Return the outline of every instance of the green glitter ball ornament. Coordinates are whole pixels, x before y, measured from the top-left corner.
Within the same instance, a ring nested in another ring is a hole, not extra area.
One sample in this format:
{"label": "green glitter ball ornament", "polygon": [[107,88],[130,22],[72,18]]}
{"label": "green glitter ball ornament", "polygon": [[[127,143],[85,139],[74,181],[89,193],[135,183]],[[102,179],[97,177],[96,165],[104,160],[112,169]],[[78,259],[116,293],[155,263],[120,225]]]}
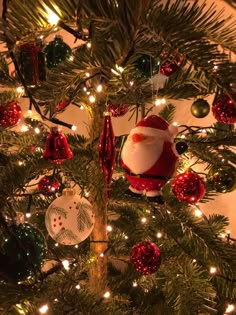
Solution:
{"label": "green glitter ball ornament", "polygon": [[12,225],[8,228],[11,232],[6,239],[2,247],[0,254],[0,273],[2,277],[6,280],[11,282],[15,282],[24,281],[34,276],[34,275],[41,267],[46,254],[46,244],[43,236],[39,231],[29,224],[20,224],[18,225]]}
{"label": "green glitter ball ornament", "polygon": [[135,66],[136,66],[137,76],[137,77],[148,78],[158,73],[158,64],[156,60],[152,57],[148,55],[141,55],[137,60]]}
{"label": "green glitter ball ornament", "polygon": [[72,52],[71,48],[64,42],[62,36],[58,35],[56,35],[54,39],[45,46],[44,50],[46,61],[47,68],[49,69],[53,68],[57,66],[62,62],[69,58],[71,56]]}

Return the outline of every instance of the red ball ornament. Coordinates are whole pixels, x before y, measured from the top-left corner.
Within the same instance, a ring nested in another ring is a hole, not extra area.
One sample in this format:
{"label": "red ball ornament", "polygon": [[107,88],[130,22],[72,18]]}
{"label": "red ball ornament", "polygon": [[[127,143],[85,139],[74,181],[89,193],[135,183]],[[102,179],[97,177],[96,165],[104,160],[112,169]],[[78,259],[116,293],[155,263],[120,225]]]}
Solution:
{"label": "red ball ornament", "polygon": [[163,75],[168,77],[175,73],[182,63],[183,61],[183,57],[180,55],[169,55],[169,57],[167,51],[164,51],[160,56],[161,59],[166,58],[167,55],[168,57],[163,62],[161,62],[160,69],[160,73]]}
{"label": "red ball ornament", "polygon": [[176,176],[173,181],[172,186],[172,191],[178,200],[182,202],[182,201],[190,203],[194,203],[202,199],[205,194],[205,185],[201,177],[197,174],[193,172],[189,171],[187,171]]}
{"label": "red ball ornament", "polygon": [[15,125],[21,120],[22,114],[21,108],[17,102],[10,102],[12,103],[5,104],[1,104],[0,107],[0,127],[7,128],[7,127],[11,127]]}
{"label": "red ball ornament", "polygon": [[223,94],[217,98],[212,107],[212,111],[213,115],[217,121],[223,123],[228,124],[232,124],[236,123],[236,94],[232,94],[230,98],[227,94]]}
{"label": "red ball ornament", "polygon": [[141,274],[144,275],[152,274],[158,270],[161,264],[161,255],[158,246],[153,243],[149,241],[144,241],[138,243],[134,245],[131,251],[130,258],[131,263],[136,271]]}
{"label": "red ball ornament", "polygon": [[51,132],[47,138],[46,143],[46,147],[44,152],[43,155],[44,158],[51,162],[54,162],[58,164],[62,163],[64,161],[69,159],[73,157],[73,154],[69,147],[66,136],[56,127],[51,128]]}
{"label": "red ball ornament", "polygon": [[54,194],[57,192],[58,192],[60,185],[58,181],[55,177],[51,176],[45,176],[41,178],[38,184],[38,189],[41,194],[49,196]]}
{"label": "red ball ornament", "polygon": [[112,116],[115,117],[119,117],[123,116],[128,112],[129,108],[127,104],[111,104],[111,102],[108,106],[108,111],[111,112]]}

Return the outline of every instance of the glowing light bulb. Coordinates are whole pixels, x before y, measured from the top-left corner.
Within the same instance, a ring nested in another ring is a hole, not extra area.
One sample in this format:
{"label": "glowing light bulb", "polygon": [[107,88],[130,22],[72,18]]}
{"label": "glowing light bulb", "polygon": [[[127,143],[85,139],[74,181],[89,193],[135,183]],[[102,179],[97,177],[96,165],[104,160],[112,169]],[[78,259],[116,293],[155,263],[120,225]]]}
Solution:
{"label": "glowing light bulb", "polygon": [[83,91],[85,91],[86,93],[87,89],[86,87],[85,87],[83,87]]}
{"label": "glowing light bulb", "polygon": [[202,213],[200,209],[195,209],[194,213],[196,217],[201,217],[202,215]]}
{"label": "glowing light bulb", "polygon": [[100,84],[99,84],[96,89],[98,93],[102,92],[103,86]]}
{"label": "glowing light bulb", "polygon": [[45,8],[47,12],[47,18],[50,25],[56,25],[58,23],[59,19],[58,15],[54,12],[48,7],[45,4]]}
{"label": "glowing light bulb", "polygon": [[109,291],[106,291],[103,296],[104,296],[104,298],[108,299],[110,296],[111,295]]}
{"label": "glowing light bulb", "polygon": [[24,163],[21,161],[19,161],[18,164],[20,166],[22,166]]}
{"label": "glowing light bulb", "polygon": [[112,231],[112,226],[108,225],[107,227],[107,231],[110,232]]}
{"label": "glowing light bulb", "polygon": [[92,46],[91,42],[88,42],[86,45],[88,49],[89,47],[89,50]]}
{"label": "glowing light bulb", "polygon": [[77,243],[74,247],[77,249],[79,247]]}
{"label": "glowing light bulb", "polygon": [[65,269],[65,270],[69,270],[71,268],[69,266],[70,264],[68,260],[64,260],[63,259],[62,264]]}
{"label": "glowing light bulb", "polygon": [[40,314],[46,314],[48,312],[49,308],[47,304],[44,305],[40,308],[39,309]]}
{"label": "glowing light bulb", "polygon": [[92,95],[89,97],[89,101],[92,103],[94,103],[96,100],[96,98]]}
{"label": "glowing light bulb", "polygon": [[209,270],[210,274],[215,274],[217,272],[217,268],[212,266],[211,268],[210,266],[210,272]]}
{"label": "glowing light bulb", "polygon": [[133,282],[133,287],[137,287],[138,285],[136,281]]}
{"label": "glowing light bulb", "polygon": [[227,309],[226,307],[225,313],[228,314],[233,311],[234,311],[235,307],[233,304],[228,304]]}
{"label": "glowing light bulb", "polygon": [[161,238],[162,237],[162,233],[160,232],[157,233],[157,238]]}
{"label": "glowing light bulb", "polygon": [[160,106],[161,104],[161,100],[160,99],[156,99],[154,103],[156,107],[157,106]]}
{"label": "glowing light bulb", "polygon": [[17,93],[22,94],[23,95],[25,91],[23,87],[17,87],[16,89]]}
{"label": "glowing light bulb", "polygon": [[26,125],[22,125],[21,128],[21,132],[27,132],[29,129],[30,128]]}
{"label": "glowing light bulb", "polygon": [[74,124],[71,128],[72,131],[76,131],[77,129],[77,128]]}
{"label": "glowing light bulb", "polygon": [[40,130],[37,126],[34,130],[36,134],[39,134],[40,132]]}
{"label": "glowing light bulb", "polygon": [[178,123],[177,122],[173,122],[172,125],[174,126],[178,126]]}
{"label": "glowing light bulb", "polygon": [[134,82],[132,81],[129,82],[130,86],[133,86]]}
{"label": "glowing light bulb", "polygon": [[78,290],[81,288],[80,284],[78,284],[74,287]]}
{"label": "glowing light bulb", "polygon": [[101,253],[100,256],[102,259],[104,257],[104,253]]}
{"label": "glowing light bulb", "polygon": [[147,221],[147,218],[143,217],[142,219],[141,217],[141,222],[144,223],[148,222]]}
{"label": "glowing light bulb", "polygon": [[31,217],[31,213],[26,213],[26,218],[30,218]]}
{"label": "glowing light bulb", "polygon": [[86,77],[90,77],[90,73],[88,72],[86,72],[85,75]]}
{"label": "glowing light bulb", "polygon": [[57,243],[56,242],[54,246],[57,247],[60,245]]}

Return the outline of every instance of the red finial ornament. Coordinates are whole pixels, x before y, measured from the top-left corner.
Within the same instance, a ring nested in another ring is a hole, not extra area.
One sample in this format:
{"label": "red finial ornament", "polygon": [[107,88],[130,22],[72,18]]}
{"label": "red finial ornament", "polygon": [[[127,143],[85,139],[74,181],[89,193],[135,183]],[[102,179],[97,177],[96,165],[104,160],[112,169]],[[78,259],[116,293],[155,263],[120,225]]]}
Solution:
{"label": "red finial ornament", "polygon": [[100,163],[102,167],[106,188],[107,197],[109,197],[109,191],[108,193],[109,186],[111,182],[113,171],[115,164],[116,150],[116,146],[114,133],[111,120],[111,113],[109,112],[104,112],[104,119],[102,132],[100,138],[99,147],[99,151]]}
{"label": "red finial ornament", "polygon": [[43,157],[49,161],[52,162],[59,164],[66,160],[67,160],[73,157],[73,154],[69,147],[66,136],[56,127],[51,128],[51,132],[48,136],[46,142],[46,148],[43,154]]}

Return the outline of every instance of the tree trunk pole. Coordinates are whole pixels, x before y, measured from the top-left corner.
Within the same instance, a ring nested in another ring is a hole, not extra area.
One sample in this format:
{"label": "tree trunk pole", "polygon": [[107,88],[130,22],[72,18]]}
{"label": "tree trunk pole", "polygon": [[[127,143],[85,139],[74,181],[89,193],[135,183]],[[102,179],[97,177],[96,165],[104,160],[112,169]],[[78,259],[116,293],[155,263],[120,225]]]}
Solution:
{"label": "tree trunk pole", "polygon": [[[90,139],[95,142],[94,147],[94,162],[93,166],[95,171],[95,176],[100,177],[100,186],[96,180],[90,193],[90,202],[92,203],[93,209],[95,216],[95,225],[90,237],[90,252],[93,258],[94,258],[90,265],[89,276],[89,284],[90,288],[93,292],[101,294],[106,291],[107,285],[107,264],[108,260],[106,254],[101,256],[101,254],[105,253],[107,249],[108,245],[107,228],[107,203],[106,199],[105,190],[105,185],[101,184],[104,179],[99,159],[99,143],[98,143],[102,129],[103,123],[103,114],[105,107],[98,104],[93,108],[93,112],[91,116],[90,131]],[[102,192],[101,187],[104,187]]]}

